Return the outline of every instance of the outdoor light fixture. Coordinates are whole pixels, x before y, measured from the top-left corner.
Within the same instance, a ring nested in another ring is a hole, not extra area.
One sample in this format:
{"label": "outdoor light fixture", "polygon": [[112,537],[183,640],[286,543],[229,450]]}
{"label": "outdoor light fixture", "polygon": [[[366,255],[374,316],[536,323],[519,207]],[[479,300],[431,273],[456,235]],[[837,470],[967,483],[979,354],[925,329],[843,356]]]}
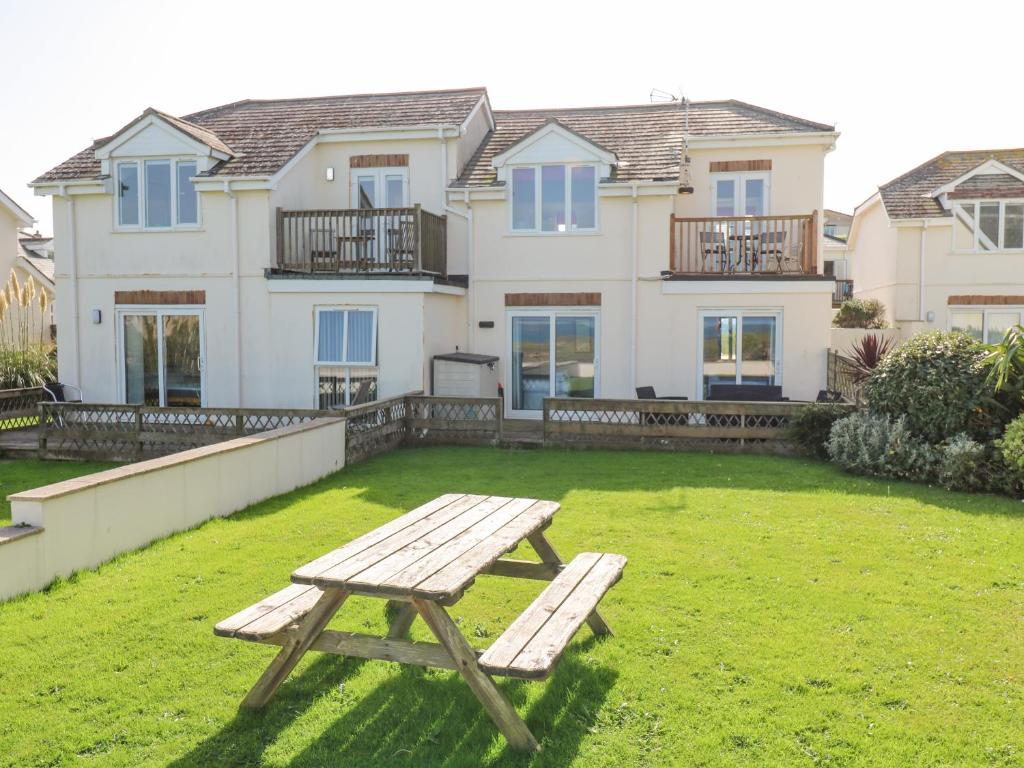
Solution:
{"label": "outdoor light fixture", "polygon": [[102,318],[102,313],[100,309],[92,309],[92,320],[93,324],[101,324]]}
{"label": "outdoor light fixture", "polygon": [[334,167],[326,167],[326,181],[330,182],[334,182]]}
{"label": "outdoor light fixture", "polygon": [[926,318],[928,322],[934,322],[935,318],[935,312],[933,311],[928,311],[926,315]]}

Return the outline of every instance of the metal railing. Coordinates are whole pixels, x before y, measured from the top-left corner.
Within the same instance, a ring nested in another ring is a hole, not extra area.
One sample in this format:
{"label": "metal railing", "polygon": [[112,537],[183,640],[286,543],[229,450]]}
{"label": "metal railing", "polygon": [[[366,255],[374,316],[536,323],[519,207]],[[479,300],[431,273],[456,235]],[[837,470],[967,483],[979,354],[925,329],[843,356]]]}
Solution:
{"label": "metal railing", "polygon": [[817,217],[815,213],[807,215],[685,218],[670,216],[670,243],[669,270],[677,274],[730,276],[786,274],[813,275],[817,273]]}
{"label": "metal railing", "polygon": [[401,273],[447,276],[446,249],[446,218],[423,210],[419,204],[412,207],[320,210],[286,210],[279,207],[276,212],[276,266],[283,271],[344,274]]}
{"label": "metal railing", "polygon": [[833,308],[838,308],[845,301],[853,296],[853,280],[849,279],[839,279],[837,278],[834,285],[832,298]]}

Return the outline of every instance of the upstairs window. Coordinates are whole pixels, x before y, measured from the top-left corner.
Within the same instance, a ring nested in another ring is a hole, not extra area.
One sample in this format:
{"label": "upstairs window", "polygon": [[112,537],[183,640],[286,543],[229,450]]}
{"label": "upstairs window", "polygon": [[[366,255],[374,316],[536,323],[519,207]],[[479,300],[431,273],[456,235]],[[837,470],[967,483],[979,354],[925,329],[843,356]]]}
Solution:
{"label": "upstairs window", "polygon": [[1024,249],[1024,201],[1009,201],[988,200],[973,202],[957,202],[954,207],[954,216],[959,225],[954,228],[955,249],[973,251],[1017,250]]}
{"label": "upstairs window", "polygon": [[516,232],[538,232],[548,234],[561,234],[596,230],[597,198],[597,171],[595,165],[572,165],[556,164],[512,168],[511,176],[511,229]]}
{"label": "upstairs window", "polygon": [[176,227],[193,227],[199,224],[198,196],[191,180],[196,174],[198,169],[196,161],[158,159],[141,161],[128,161],[117,163],[117,221],[120,228],[169,229]]}

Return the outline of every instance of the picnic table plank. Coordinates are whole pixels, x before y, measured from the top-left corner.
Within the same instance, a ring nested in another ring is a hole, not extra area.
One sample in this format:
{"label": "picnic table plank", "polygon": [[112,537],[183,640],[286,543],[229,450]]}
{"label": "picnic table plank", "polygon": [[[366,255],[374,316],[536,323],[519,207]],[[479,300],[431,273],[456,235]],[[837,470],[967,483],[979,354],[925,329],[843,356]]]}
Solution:
{"label": "picnic table plank", "polygon": [[522,651],[555,612],[584,579],[601,557],[600,553],[582,553],[574,559],[542,593],[505,631],[485,653],[486,664],[496,667],[508,666]]}
{"label": "picnic table plank", "polygon": [[302,584],[311,584],[313,577],[333,566],[386,539],[422,519],[427,517],[464,498],[465,494],[445,494],[426,503],[401,516],[310,562],[297,569],[293,574],[293,581]]}
{"label": "picnic table plank", "polygon": [[493,535],[500,529],[524,513],[535,504],[535,499],[513,499],[486,517],[451,539],[442,547],[438,548],[384,580],[379,585],[381,592],[394,592],[400,594],[411,594],[412,588],[455,560],[481,542]]}
{"label": "picnic table plank", "polygon": [[590,570],[581,584],[569,594],[563,602],[509,666],[518,673],[524,676],[536,675],[543,676],[550,670],[573,636],[579,629],[607,590],[619,580],[627,558],[616,554],[603,554]]}
{"label": "picnic table plank", "polygon": [[364,570],[385,557],[395,552],[476,505],[487,497],[466,495],[392,532],[387,536],[349,553],[343,553],[344,547],[337,551],[339,555],[334,563],[325,568],[304,566],[292,574],[292,580],[302,583],[312,583],[320,586],[340,582]]}
{"label": "picnic table plank", "polygon": [[217,636],[232,637],[256,620],[262,618],[276,609],[311,592],[315,592],[312,598],[311,606],[318,598],[321,590],[308,585],[292,584],[287,587],[242,610],[218,623],[213,630]]}
{"label": "picnic table plank", "polygon": [[[514,499],[508,497],[491,496],[476,504],[456,517],[409,542],[400,549],[384,557],[363,570],[344,578],[344,585],[365,592],[378,592],[382,582],[432,553],[446,550],[449,542],[468,529],[499,511]],[[318,577],[315,583],[341,586],[342,581],[335,577],[336,570],[332,569]],[[345,572],[350,570],[343,565]]]}
{"label": "picnic table plank", "polygon": [[559,508],[557,503],[549,501],[538,501],[526,511],[498,530],[494,534],[465,552],[455,560],[415,587],[412,591],[413,596],[429,600],[444,600],[452,598],[471,584],[478,575],[504,554],[516,548],[521,540],[548,524]]}

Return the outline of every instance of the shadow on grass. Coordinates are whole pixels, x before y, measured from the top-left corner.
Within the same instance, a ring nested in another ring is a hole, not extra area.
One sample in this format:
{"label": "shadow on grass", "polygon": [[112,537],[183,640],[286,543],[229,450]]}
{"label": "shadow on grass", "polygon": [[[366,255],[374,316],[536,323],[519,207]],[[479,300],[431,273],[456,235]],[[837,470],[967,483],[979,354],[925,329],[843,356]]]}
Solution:
{"label": "shadow on grass", "polygon": [[[435,766],[439,768],[563,765],[571,761],[590,730],[618,674],[611,669],[587,665],[577,655],[598,641],[593,637],[575,644],[546,684],[499,680],[500,687],[522,716],[529,685],[546,685],[543,695],[530,708],[524,719],[544,748],[539,755],[522,754],[509,749],[497,729],[461,677],[454,673],[426,673],[421,667],[401,666],[399,673],[350,704],[341,715],[287,764],[293,768],[321,768],[325,766]],[[264,752],[313,705],[318,697],[354,674],[365,661],[324,656],[282,686],[272,703],[262,712],[239,711],[232,721],[172,764],[169,768],[192,768],[200,766],[251,766],[261,764]],[[502,744],[500,755],[487,761],[484,757],[496,743]]]}

